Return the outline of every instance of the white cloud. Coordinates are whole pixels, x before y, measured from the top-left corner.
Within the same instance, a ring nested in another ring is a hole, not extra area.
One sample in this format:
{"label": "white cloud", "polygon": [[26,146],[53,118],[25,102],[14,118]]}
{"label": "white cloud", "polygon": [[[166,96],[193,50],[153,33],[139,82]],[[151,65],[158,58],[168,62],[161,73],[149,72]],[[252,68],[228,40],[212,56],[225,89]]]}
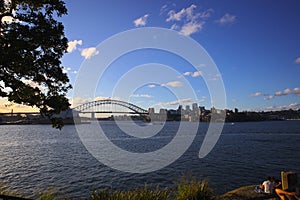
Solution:
{"label": "white cloud", "polygon": [[193,73],[191,72],[186,72],[182,75],[187,76],[189,76]]}
{"label": "white cloud", "polygon": [[292,89],[288,88],[283,91],[279,91],[275,92],[275,96],[283,96],[293,94],[299,96],[300,96],[300,88],[296,88]]}
{"label": "white cloud", "polygon": [[165,84],[160,85],[164,87],[166,86],[175,87],[179,87],[183,86],[183,83],[179,81],[172,81],[174,82],[169,82]]}
{"label": "white cloud", "polygon": [[296,110],[300,109],[300,104],[298,103],[291,103],[291,104],[278,107],[281,109],[279,110],[287,110],[291,109]]}
{"label": "white cloud", "polygon": [[179,30],[180,28],[180,26],[176,24],[173,24],[170,29],[173,30]]}
{"label": "white cloud", "polygon": [[203,75],[201,71],[197,71],[193,73],[192,76],[193,77],[198,77]]}
{"label": "white cloud", "polygon": [[220,24],[221,25],[223,25],[230,24],[236,21],[236,16],[235,16],[227,13],[218,20],[215,21]]}
{"label": "white cloud", "polygon": [[197,17],[204,19],[207,18],[211,17],[211,16],[214,11],[213,9],[210,9],[206,10],[197,14]]}
{"label": "white cloud", "polygon": [[170,106],[183,104],[187,104],[192,102],[191,99],[192,98],[189,98],[185,99],[181,99],[169,102],[160,102],[158,105],[167,107]]}
{"label": "white cloud", "polygon": [[[12,16],[6,16],[2,17],[1,21],[2,23],[6,22],[7,23],[18,22],[16,23],[21,22],[20,20],[14,18],[16,13],[16,11],[14,10],[12,10]],[[4,0],[4,6],[5,12],[11,13],[10,12],[10,10],[12,1],[10,0]]]}
{"label": "white cloud", "polygon": [[266,101],[268,100],[275,99],[273,98],[282,96],[291,95],[295,95],[300,96],[300,88],[293,88],[295,89],[286,88],[286,89],[282,91],[278,91],[276,92],[272,95],[267,94],[263,94],[260,92],[259,92],[252,94],[248,95],[252,97],[266,96],[266,97],[262,99]]}
{"label": "white cloud", "polygon": [[261,92],[257,92],[253,94],[248,95],[252,97],[257,97],[262,96],[262,93]]}
{"label": "white cloud", "polygon": [[2,23],[5,22],[10,23],[14,21],[14,18],[10,16],[4,16],[1,21]]}
{"label": "white cloud", "polygon": [[183,35],[188,36],[189,36],[194,33],[201,31],[203,28],[203,24],[204,26],[205,22],[197,22],[191,21],[193,22],[189,22],[183,25],[180,31]]}
{"label": "white cloud", "polygon": [[81,54],[84,58],[85,56],[85,59],[90,59],[91,57],[99,54],[99,51],[94,47],[89,47],[91,48],[86,48],[82,50]]}
{"label": "white cloud", "polygon": [[195,17],[193,13],[194,13],[194,10],[198,7],[196,5],[192,4],[191,6],[185,9],[185,14],[186,12],[187,19],[192,20],[196,19],[193,17]]}
{"label": "white cloud", "polygon": [[300,104],[298,103],[292,103],[288,105],[276,106],[271,106],[264,108],[260,109],[266,111],[274,111],[287,110],[291,110],[289,109],[295,110],[299,110],[300,108]]}
{"label": "white cloud", "polygon": [[44,91],[48,88],[45,86],[41,85],[38,83],[34,81],[30,80],[22,80],[23,84],[24,82],[25,84],[30,86],[31,87],[36,88],[36,87],[42,91],[42,92],[46,92]]}
{"label": "white cloud", "polygon": [[13,109],[13,112],[39,112],[39,109],[36,107],[27,106],[20,104],[13,103],[7,100],[9,99],[0,97],[0,112],[4,113],[7,112],[11,112]]}
{"label": "white cloud", "polygon": [[68,41],[68,45],[67,52],[70,53],[77,49],[77,45],[82,45],[82,40],[74,40],[69,42]]}
{"label": "white cloud", "polygon": [[201,98],[203,99],[201,99],[194,101],[198,103],[202,103],[206,102],[205,98]]}
{"label": "white cloud", "polygon": [[93,99],[91,98],[83,98],[77,97],[73,99],[72,98],[71,104],[71,108],[74,108],[75,107],[83,104],[86,103],[93,101]]}
{"label": "white cloud", "polygon": [[185,13],[186,12],[184,8],[182,10],[176,13],[174,10],[169,11],[168,16],[169,16],[166,20],[166,22],[175,21],[181,21],[181,20]]}
{"label": "white cloud", "polygon": [[96,97],[95,96],[94,101],[108,100],[111,99],[115,100],[119,100],[119,98],[115,98],[117,99],[113,98],[106,97],[100,96]]}
{"label": "white cloud", "polygon": [[22,21],[14,17],[16,17],[16,12],[14,9],[12,12],[12,16],[4,16],[1,20],[2,24],[3,23],[5,22],[9,24],[13,22],[16,23],[21,23]]}
{"label": "white cloud", "polygon": [[145,26],[147,22],[147,18],[150,16],[147,14],[145,14],[145,15],[135,20],[134,20],[133,24],[134,22],[135,27],[144,26]]}
{"label": "white cloud", "polygon": [[293,93],[299,96],[300,96],[300,88],[294,88],[293,91]]}
{"label": "white cloud", "polygon": [[151,84],[147,86],[150,88],[155,88],[157,86],[155,84]]}
{"label": "white cloud", "polygon": [[8,93],[12,91],[13,90],[9,87],[6,87],[4,82],[1,80],[0,81],[0,90],[1,88],[3,92]]}
{"label": "white cloud", "polygon": [[194,3],[192,5],[186,8],[182,8],[181,10],[177,12],[173,10],[169,11],[168,13],[168,17],[165,22],[171,22],[175,21],[179,23],[181,23],[181,26],[176,23],[171,26],[172,31],[173,30],[178,30],[183,34],[187,36],[200,31],[202,30],[205,23],[205,20],[210,17],[213,11],[214,10],[210,9],[200,12],[195,12],[195,11],[197,7]]}
{"label": "white cloud", "polygon": [[71,69],[70,67],[69,67],[67,68],[63,68],[63,73],[67,73],[72,70]]}
{"label": "white cloud", "polygon": [[131,95],[130,96],[130,97],[139,98],[152,98],[152,96],[148,94],[133,94]]}
{"label": "white cloud", "polygon": [[198,13],[194,14],[194,10],[198,7],[196,5],[192,4],[190,7],[181,9],[179,12],[175,12],[174,10],[169,11],[168,15],[168,19],[167,17],[166,22],[175,21],[182,21],[184,19],[191,20],[189,21],[195,20],[200,17],[207,16],[209,15],[207,11],[200,13]]}
{"label": "white cloud", "polygon": [[160,10],[160,15],[161,15],[167,11],[168,10],[168,6],[166,4],[162,6]]}
{"label": "white cloud", "polygon": [[186,72],[182,75],[187,76],[198,77],[203,75],[204,74],[200,71],[197,71],[193,72]]}
{"label": "white cloud", "polygon": [[118,97],[114,97],[112,98],[108,97],[98,96],[94,98],[83,98],[77,97],[73,99],[72,98],[71,104],[71,108],[73,108],[80,105],[90,102],[94,101],[109,100],[109,99],[116,100],[120,100],[120,98]]}
{"label": "white cloud", "polygon": [[264,98],[262,99],[266,101],[272,99],[275,97],[273,95],[268,95],[270,96]]}
{"label": "white cloud", "polygon": [[275,92],[275,96],[282,96],[286,95],[291,94],[291,90],[288,88],[283,91],[281,91]]}
{"label": "white cloud", "polygon": [[300,64],[300,57],[296,58],[298,59],[294,59],[296,60],[294,61],[296,64]]}

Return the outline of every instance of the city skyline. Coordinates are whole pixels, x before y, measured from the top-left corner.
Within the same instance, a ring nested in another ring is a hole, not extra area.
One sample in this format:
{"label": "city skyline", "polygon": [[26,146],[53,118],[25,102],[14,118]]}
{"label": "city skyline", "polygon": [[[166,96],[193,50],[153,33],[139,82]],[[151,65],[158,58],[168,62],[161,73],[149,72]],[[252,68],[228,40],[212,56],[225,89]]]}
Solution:
{"label": "city skyline", "polygon": [[[299,14],[300,3],[295,0],[285,2],[277,1],[253,1],[241,2],[234,0],[224,2],[212,1],[171,1],[167,2],[151,1],[131,1],[131,4],[124,4],[123,1],[101,2],[94,1],[78,2],[67,0],[66,5],[69,14],[60,19],[64,25],[66,35],[69,40],[68,52],[62,59],[64,70],[68,75],[73,86],[83,61],[102,54],[96,47],[108,38],[121,32],[136,28],[151,27],[160,27],[176,31],[197,41],[208,53],[216,64],[220,72],[213,79],[223,79],[226,92],[227,102],[226,108],[230,109],[239,108],[239,110],[273,110],[300,109],[300,83],[298,78],[300,70],[300,39]],[[178,107],[179,104],[190,105],[195,102],[209,108],[212,106],[209,92],[205,83],[202,78],[201,66],[193,66],[184,60],[170,53],[151,49],[131,52],[114,61],[103,76],[95,93],[95,98],[72,99],[72,89],[67,96],[74,105],[93,100],[112,97],[118,99],[118,96],[112,96],[111,92],[118,81],[128,71],[136,66],[148,63],[161,63],[174,69],[181,75],[176,77],[168,77],[165,82],[149,84],[139,87],[133,93],[129,94],[129,99],[124,99],[145,108],[153,107],[170,109]],[[196,100],[190,97],[179,99],[167,88],[184,89],[186,83],[190,83],[196,94]],[[19,110],[33,110],[19,105],[10,105],[3,97],[0,101],[0,111]],[[194,67],[199,67],[199,71],[195,71]],[[151,76],[158,76],[158,73]]]}

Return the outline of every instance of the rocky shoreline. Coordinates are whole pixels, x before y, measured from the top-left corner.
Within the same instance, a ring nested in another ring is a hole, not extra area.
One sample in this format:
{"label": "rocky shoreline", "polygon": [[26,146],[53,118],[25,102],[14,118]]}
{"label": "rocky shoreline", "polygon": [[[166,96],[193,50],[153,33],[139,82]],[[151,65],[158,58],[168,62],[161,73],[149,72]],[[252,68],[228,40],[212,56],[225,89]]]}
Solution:
{"label": "rocky shoreline", "polygon": [[276,197],[269,195],[256,193],[254,190],[254,189],[256,185],[252,185],[248,186],[245,186],[228,192],[220,196],[222,200],[276,200]]}

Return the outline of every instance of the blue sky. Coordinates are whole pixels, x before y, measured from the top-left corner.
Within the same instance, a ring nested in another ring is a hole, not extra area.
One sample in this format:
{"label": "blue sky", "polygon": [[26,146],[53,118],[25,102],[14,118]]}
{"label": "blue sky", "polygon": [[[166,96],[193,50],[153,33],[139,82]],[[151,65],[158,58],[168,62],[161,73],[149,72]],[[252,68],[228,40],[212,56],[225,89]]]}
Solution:
{"label": "blue sky", "polygon": [[[236,107],[242,110],[261,110],[300,109],[300,11],[300,2],[296,0],[279,1],[263,0],[240,1],[236,0],[219,1],[215,0],[191,1],[161,1],[155,0],[123,1],[119,0],[105,1],[94,1],[90,0],[82,1],[67,0],[68,15],[60,19],[65,27],[65,33],[69,41],[69,52],[61,59],[73,85],[81,66],[85,59],[90,59],[101,54],[96,48],[99,44],[115,34],[132,29],[147,27],[158,27],[170,29],[180,32],[201,44],[211,57],[220,71],[220,76],[223,80],[226,92],[227,108],[232,109]],[[145,108],[159,106],[167,108],[177,108],[179,103],[184,105],[191,104],[194,100],[210,109],[211,103],[209,92],[201,76],[201,70],[197,75],[189,63],[175,55],[163,51],[146,49],[142,51],[135,51],[122,56],[117,60],[113,62],[101,79],[95,94],[96,99],[111,97],[111,91],[121,77],[136,66],[149,63],[161,63],[171,67],[181,74],[168,82],[153,85],[149,84],[140,87],[129,96],[131,102]],[[178,99],[165,86],[185,90],[182,86],[183,79],[187,80],[192,86],[196,94],[196,99],[190,98]],[[74,105],[90,100],[83,97],[80,99],[74,99]],[[156,76],[160,72],[153,72],[153,76]],[[72,90],[68,95],[72,100]]]}

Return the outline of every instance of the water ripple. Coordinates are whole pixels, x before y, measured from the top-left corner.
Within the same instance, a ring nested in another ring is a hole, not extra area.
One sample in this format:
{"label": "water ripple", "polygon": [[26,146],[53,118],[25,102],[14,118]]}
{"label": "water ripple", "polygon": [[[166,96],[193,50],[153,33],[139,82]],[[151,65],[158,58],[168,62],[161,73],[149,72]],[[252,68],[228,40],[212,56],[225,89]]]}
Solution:
{"label": "water ripple", "polygon": [[[239,186],[251,184],[258,184],[267,175],[279,177],[280,171],[285,170],[298,171],[300,164],[300,121],[286,121],[281,122],[237,123],[233,125],[226,125],[219,141],[211,153],[203,159],[198,158],[199,149],[208,126],[204,122],[199,128],[199,132],[191,146],[183,156],[167,167],[158,171],[145,174],[133,174],[120,172],[109,168],[100,163],[87,152],[76,133],[74,126],[65,126],[61,132],[46,125],[6,126],[0,126],[0,182],[5,184],[2,188],[34,198],[39,191],[54,189],[58,195],[80,198],[85,198],[95,189],[130,189],[147,184],[159,185],[163,187],[172,187],[182,174],[190,174],[206,178],[217,188],[217,192],[221,193]],[[122,148],[135,152],[146,152],[161,148],[172,140],[178,127],[177,123],[167,123],[160,134],[145,140],[136,139],[123,133],[112,123],[103,123],[104,129],[111,134],[111,140]]]}

